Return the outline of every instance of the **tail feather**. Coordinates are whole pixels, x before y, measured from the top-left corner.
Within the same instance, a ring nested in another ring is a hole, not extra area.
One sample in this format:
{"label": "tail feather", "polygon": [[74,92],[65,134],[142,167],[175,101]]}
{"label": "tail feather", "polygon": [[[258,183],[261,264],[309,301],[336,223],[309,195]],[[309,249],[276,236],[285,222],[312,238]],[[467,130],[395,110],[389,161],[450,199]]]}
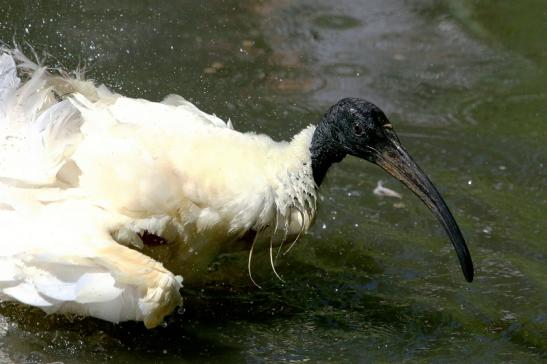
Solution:
{"label": "tail feather", "polygon": [[[11,92],[15,91],[15,97],[11,99],[11,103],[1,102],[4,106],[12,109],[9,116],[11,122],[16,121],[23,122],[35,120],[40,111],[51,105],[55,102],[53,95],[50,95],[51,88],[48,84],[48,79],[49,75],[45,66],[42,66],[40,61],[35,62],[31,60],[17,47],[10,49],[4,47],[0,47],[0,53],[12,70],[9,76],[12,77],[18,73],[25,77],[26,81],[19,87],[10,90]],[[0,80],[1,85],[4,81],[4,76]]]}
{"label": "tail feather", "polygon": [[37,118],[33,123],[21,128],[10,128],[4,131],[10,138],[4,137],[0,142],[0,149],[2,153],[0,160],[0,177],[12,179],[19,184],[39,186],[45,186],[54,183],[57,174],[73,153],[80,139],[80,134],[79,130],[82,122],[78,112],[69,101],[65,100],[50,107]]}
{"label": "tail feather", "polygon": [[33,71],[32,77],[23,84],[16,92],[16,102],[14,112],[18,114],[12,115],[15,120],[21,122],[34,122],[41,112],[57,102],[52,92],[52,88],[48,83],[48,75],[45,67],[41,67]]}
{"label": "tail feather", "polygon": [[2,54],[0,57],[0,127],[7,119],[7,105],[11,104],[12,100],[15,96],[15,91],[20,84],[20,80],[17,75],[17,71],[15,63],[12,57],[7,54]]}
{"label": "tail feather", "polygon": [[38,59],[37,54],[31,46],[31,50],[34,55],[36,59],[36,62],[32,61],[25,55],[17,44],[15,44],[14,48],[0,47],[0,51],[12,57],[17,64],[19,69],[26,73],[31,73],[41,68],[42,61]]}
{"label": "tail feather", "polygon": [[[9,49],[0,46],[0,177],[11,179],[13,185],[50,185],[55,181],[56,175],[70,157],[78,143],[83,120],[77,108],[60,95],[78,94],[82,98],[89,97],[97,99],[99,94],[109,96],[109,91],[105,88],[97,89],[92,82],[53,74],[40,61],[34,62],[24,55],[19,48]],[[26,79],[22,84],[18,74]]]}

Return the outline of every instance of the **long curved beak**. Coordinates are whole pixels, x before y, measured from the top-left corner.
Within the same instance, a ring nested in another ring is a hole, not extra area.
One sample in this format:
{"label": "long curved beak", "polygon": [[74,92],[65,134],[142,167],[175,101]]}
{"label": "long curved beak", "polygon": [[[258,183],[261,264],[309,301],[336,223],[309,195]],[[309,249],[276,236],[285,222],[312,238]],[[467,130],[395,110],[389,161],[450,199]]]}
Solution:
{"label": "long curved beak", "polygon": [[413,160],[400,143],[395,133],[391,130],[386,130],[387,142],[382,144],[381,148],[375,148],[375,157],[372,162],[378,165],[391,175],[398,179],[417,195],[441,222],[455,249],[465,278],[468,282],[472,282],[474,275],[474,270],[471,256],[461,232],[454,218],[444,200],[436,188],[423,171]]}

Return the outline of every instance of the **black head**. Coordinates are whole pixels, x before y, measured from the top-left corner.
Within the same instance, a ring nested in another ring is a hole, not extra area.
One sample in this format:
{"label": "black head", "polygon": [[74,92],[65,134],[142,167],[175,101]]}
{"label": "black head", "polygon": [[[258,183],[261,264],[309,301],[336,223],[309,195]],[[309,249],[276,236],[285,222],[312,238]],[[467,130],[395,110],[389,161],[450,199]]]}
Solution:
{"label": "black head", "polygon": [[312,145],[312,153],[314,148],[322,148],[317,144],[321,140],[327,141],[333,158],[332,162],[337,162],[347,155],[351,155],[372,161],[373,156],[373,152],[372,148],[379,142],[386,138],[385,133],[391,131],[392,127],[382,110],[372,103],[362,99],[354,98],[344,98],[331,107],[324,116],[317,128]]}
{"label": "black head", "polygon": [[377,165],[399,180],[415,193],[437,217],[442,224],[450,238],[458,255],[463,273],[468,281],[473,281],[473,266],[469,251],[457,224],[443,199],[433,184],[422,170],[409,155],[401,144],[391,124],[383,112],[375,105],[365,100],[354,98],[345,98],[338,102],[329,109],[317,127],[310,147],[313,173],[316,184],[320,185],[329,167],[334,163],[341,161],[347,154],[364,159]]}

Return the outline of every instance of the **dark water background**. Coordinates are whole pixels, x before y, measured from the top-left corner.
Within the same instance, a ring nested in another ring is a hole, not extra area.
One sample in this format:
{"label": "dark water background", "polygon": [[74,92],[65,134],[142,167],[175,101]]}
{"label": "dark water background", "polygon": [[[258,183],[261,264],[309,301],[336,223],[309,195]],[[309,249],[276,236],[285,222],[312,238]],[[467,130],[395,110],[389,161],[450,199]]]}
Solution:
{"label": "dark water background", "polygon": [[[257,291],[246,278],[246,256],[221,256],[210,274],[219,282],[205,287],[185,287],[186,309],[170,317],[165,326],[148,332],[139,323],[113,325],[96,320],[45,317],[42,312],[7,303],[0,308],[0,362],[27,363],[157,362],[162,363],[207,362],[435,362],[439,363],[484,362],[532,363],[547,360],[547,125],[547,5],[546,1],[445,0],[231,1],[0,1],[0,40],[32,44],[38,52],[50,52],[49,63],[70,68],[87,64],[88,76],[126,95],[157,100],[170,93],[179,93],[207,111],[232,120],[238,129],[268,133],[277,139],[286,139],[309,123],[315,123],[330,104],[347,95],[370,99],[386,111],[408,149],[439,186],[467,238],[477,268],[473,284],[464,282],[454,252],[440,226],[415,197],[376,167],[351,158],[334,168],[322,190],[323,199],[315,227],[276,268],[287,283],[276,281],[267,265],[257,277],[265,288]],[[371,193],[379,179],[404,195],[402,201],[377,197]]]}

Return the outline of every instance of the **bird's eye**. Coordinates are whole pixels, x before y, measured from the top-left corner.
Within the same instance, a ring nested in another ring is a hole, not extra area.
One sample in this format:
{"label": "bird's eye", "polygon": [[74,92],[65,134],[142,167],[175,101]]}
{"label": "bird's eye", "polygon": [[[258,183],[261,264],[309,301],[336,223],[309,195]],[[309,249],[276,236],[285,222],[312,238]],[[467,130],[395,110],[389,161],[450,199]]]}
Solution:
{"label": "bird's eye", "polygon": [[362,126],[358,124],[354,124],[353,126],[353,130],[355,134],[355,135],[360,136],[364,134],[364,130]]}

